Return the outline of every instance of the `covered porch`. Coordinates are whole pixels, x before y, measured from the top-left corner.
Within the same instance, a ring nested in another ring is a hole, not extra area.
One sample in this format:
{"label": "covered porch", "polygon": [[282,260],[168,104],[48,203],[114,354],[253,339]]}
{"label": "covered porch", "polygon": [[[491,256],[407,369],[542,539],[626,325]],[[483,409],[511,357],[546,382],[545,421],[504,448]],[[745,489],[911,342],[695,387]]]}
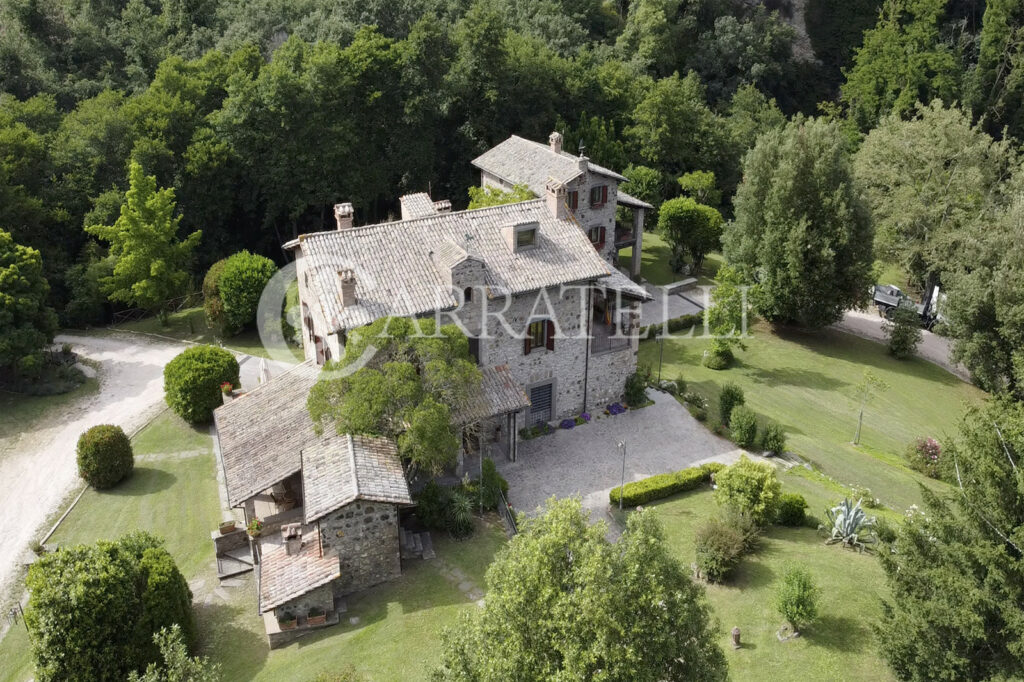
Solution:
{"label": "covered porch", "polygon": [[619,190],[616,202],[617,206],[628,209],[631,215],[626,221],[616,220],[614,239],[615,254],[620,249],[632,246],[632,255],[629,263],[619,263],[617,264],[627,268],[630,276],[634,278],[639,277],[641,271],[643,228],[646,211],[653,211],[653,206]]}
{"label": "covered porch", "polygon": [[474,400],[455,416],[462,433],[462,444],[455,472],[457,476],[478,471],[483,457],[488,457],[495,461],[500,459],[515,460],[518,448],[519,412],[529,407],[531,403],[523,387],[514,380],[507,365],[481,368],[482,376],[480,399]]}
{"label": "covered porch", "polygon": [[645,288],[635,283],[618,270],[614,270],[610,276],[594,282],[591,300],[590,323],[591,339],[589,352],[593,355],[629,349],[635,350],[639,308],[637,304],[650,300],[651,296]]}

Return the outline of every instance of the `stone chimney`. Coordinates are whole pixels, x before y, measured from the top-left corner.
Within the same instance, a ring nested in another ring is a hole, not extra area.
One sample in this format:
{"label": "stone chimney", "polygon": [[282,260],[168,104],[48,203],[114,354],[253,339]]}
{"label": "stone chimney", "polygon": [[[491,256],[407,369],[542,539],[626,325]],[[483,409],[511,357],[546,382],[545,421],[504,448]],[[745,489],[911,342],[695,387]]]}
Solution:
{"label": "stone chimney", "polygon": [[344,308],[356,305],[356,278],[354,272],[349,269],[338,271],[339,284],[341,299],[341,304]]}
{"label": "stone chimney", "polygon": [[566,203],[566,193],[564,185],[554,178],[549,178],[546,184],[546,192],[545,197],[547,209],[551,215],[557,219],[563,220],[567,218],[568,211]]}
{"label": "stone chimney", "polygon": [[450,213],[452,208],[450,200],[444,199],[446,200],[438,200],[433,203],[434,208],[437,213]]}
{"label": "stone chimney", "polygon": [[550,148],[554,153],[559,154],[562,152],[563,136],[559,132],[555,131],[550,134],[549,139]]}
{"label": "stone chimney", "polygon": [[577,158],[578,169],[580,172],[585,173],[589,170],[589,158],[585,156],[581,155]]}
{"label": "stone chimney", "polygon": [[286,550],[286,554],[290,556],[298,554],[301,550],[302,544],[302,527],[300,523],[284,524],[281,529],[281,534],[285,544]]}
{"label": "stone chimney", "polygon": [[354,209],[351,203],[346,202],[334,205],[334,212],[337,224],[337,231],[353,228]]}

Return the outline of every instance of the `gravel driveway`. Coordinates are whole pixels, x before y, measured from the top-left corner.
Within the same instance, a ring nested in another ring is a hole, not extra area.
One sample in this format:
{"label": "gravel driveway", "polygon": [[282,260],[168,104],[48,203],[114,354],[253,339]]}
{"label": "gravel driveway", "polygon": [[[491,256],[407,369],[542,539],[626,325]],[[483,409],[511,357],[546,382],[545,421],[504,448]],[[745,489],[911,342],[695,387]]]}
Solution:
{"label": "gravel driveway", "polygon": [[[27,545],[60,502],[77,483],[75,449],[78,437],[86,429],[96,424],[107,423],[119,425],[129,434],[163,409],[163,366],[185,348],[186,344],[160,340],[137,334],[115,334],[111,335],[59,335],[56,343],[69,343],[79,355],[99,363],[100,390],[69,406],[58,423],[19,434],[0,462],[0,500],[4,501],[7,516],[0,526],[0,595],[6,594],[6,584],[16,573],[17,565]],[[255,386],[260,359],[240,356],[243,387]],[[271,362],[272,373],[282,367]]]}
{"label": "gravel driveway", "polygon": [[[943,368],[965,381],[970,381],[970,375],[967,369],[961,364],[955,364],[950,360],[951,340],[928,331],[922,331],[922,339],[917,349],[918,356]],[[833,325],[837,329],[864,338],[882,343],[887,343],[882,327],[883,318],[874,311],[861,311],[851,310],[846,313],[843,320]]]}
{"label": "gravel driveway", "polygon": [[731,463],[739,458],[740,453],[731,442],[714,435],[698,422],[671,395],[649,389],[655,404],[617,416],[605,416],[571,430],[557,430],[552,434],[529,440],[520,440],[517,461],[500,460],[495,464],[510,486],[510,504],[522,511],[533,511],[553,495],[560,498],[580,495],[593,520],[602,517],[607,508],[609,491],[620,484],[622,472],[622,457],[616,442],[623,440],[626,444],[625,479],[630,481],[661,473],[674,471],[708,461]]}

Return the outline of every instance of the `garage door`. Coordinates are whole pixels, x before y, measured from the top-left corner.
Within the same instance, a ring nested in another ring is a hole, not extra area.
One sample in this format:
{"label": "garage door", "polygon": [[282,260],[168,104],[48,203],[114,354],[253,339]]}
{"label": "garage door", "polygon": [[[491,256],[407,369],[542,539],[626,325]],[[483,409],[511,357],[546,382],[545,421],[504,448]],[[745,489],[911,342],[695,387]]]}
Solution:
{"label": "garage door", "polygon": [[530,391],[530,398],[531,404],[529,422],[530,426],[543,422],[550,421],[552,417],[553,387],[552,383],[542,385],[533,387]]}

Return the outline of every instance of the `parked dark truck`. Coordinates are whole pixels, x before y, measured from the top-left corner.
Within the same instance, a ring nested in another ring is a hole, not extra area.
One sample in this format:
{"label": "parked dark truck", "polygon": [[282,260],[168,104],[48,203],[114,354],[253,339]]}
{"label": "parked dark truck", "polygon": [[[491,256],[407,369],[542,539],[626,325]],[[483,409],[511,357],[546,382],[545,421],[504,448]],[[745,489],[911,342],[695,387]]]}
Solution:
{"label": "parked dark truck", "polygon": [[891,319],[894,310],[898,307],[904,307],[916,310],[920,318],[922,327],[930,330],[935,323],[941,319],[938,309],[939,300],[943,297],[938,286],[932,287],[928,295],[921,304],[917,304],[898,287],[888,284],[886,285],[875,285],[873,292],[873,301],[881,316]]}

